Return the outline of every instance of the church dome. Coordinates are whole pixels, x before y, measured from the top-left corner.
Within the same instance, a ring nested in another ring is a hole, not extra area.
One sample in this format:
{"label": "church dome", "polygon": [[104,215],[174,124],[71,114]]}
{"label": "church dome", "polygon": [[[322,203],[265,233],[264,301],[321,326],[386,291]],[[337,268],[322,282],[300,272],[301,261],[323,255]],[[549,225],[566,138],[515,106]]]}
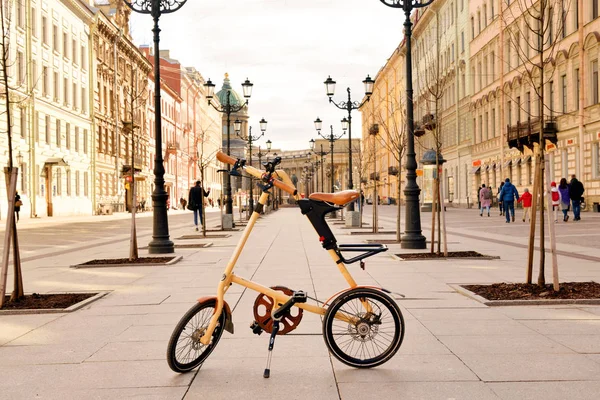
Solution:
{"label": "church dome", "polygon": [[232,89],[229,77],[226,72],[223,84],[222,89],[216,93],[217,98],[218,96],[219,101],[222,106],[226,106],[227,102],[227,93],[230,92],[230,98],[229,100],[231,105],[239,106],[245,102],[245,99],[241,96],[234,90]]}

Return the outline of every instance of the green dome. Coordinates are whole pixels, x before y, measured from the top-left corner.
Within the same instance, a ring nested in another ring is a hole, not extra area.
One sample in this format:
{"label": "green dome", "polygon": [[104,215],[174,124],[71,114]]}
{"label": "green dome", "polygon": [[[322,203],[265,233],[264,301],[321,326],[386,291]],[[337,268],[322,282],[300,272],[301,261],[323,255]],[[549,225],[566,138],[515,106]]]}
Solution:
{"label": "green dome", "polygon": [[229,78],[226,72],[222,88],[219,92],[215,93],[218,98],[221,105],[224,106],[227,104],[227,93],[230,92],[230,98],[229,100],[231,105],[235,105],[238,106],[244,103],[245,101],[236,91],[232,89]]}

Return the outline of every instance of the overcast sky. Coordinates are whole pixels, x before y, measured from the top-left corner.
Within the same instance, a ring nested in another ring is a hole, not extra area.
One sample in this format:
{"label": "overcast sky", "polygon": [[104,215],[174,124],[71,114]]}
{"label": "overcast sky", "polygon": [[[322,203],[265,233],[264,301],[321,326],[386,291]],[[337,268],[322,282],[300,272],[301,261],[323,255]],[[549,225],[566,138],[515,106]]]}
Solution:
{"label": "overcast sky", "polygon": [[[334,100],[346,100],[346,87],[352,88],[353,100],[360,101],[364,94],[363,81],[368,73],[374,77],[401,40],[404,17],[402,10],[389,8],[377,0],[189,0],[180,10],[172,14],[163,15],[160,20],[161,36],[160,49],[170,51],[171,57],[180,61],[182,65],[195,67],[206,79],[210,78],[216,86],[215,92],[221,89],[225,71],[229,73],[233,89],[242,94],[241,84],[247,77],[254,84],[249,110],[251,126],[258,132],[258,121],[264,117],[268,122],[267,132],[261,143],[270,138],[274,148],[293,149],[307,148],[309,139],[316,137],[313,121],[319,116],[328,132],[331,123],[336,134],[341,132],[341,120],[346,113],[328,102],[323,82],[329,74],[337,82]],[[152,44],[152,18],[148,15],[135,14],[132,18],[132,34],[136,44]],[[360,137],[361,127],[360,112],[353,111],[353,137]]]}

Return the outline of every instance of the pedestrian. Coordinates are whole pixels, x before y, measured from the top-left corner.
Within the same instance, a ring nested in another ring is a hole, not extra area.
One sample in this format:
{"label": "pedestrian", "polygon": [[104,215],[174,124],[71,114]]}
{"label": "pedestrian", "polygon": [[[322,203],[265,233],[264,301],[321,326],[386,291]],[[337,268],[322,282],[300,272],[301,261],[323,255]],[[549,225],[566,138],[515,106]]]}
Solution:
{"label": "pedestrian", "polygon": [[522,219],[524,223],[527,217],[528,217],[530,222],[531,218],[531,214],[532,196],[528,188],[525,188],[524,191],[523,195],[518,199],[518,202],[521,202],[524,210],[523,217]]}
{"label": "pedestrian", "polygon": [[361,210],[363,209],[365,201],[364,191],[362,189],[360,192],[360,198]]}
{"label": "pedestrian", "polygon": [[557,222],[558,211],[560,207],[561,199],[560,193],[555,182],[551,182],[551,187],[550,192],[552,204],[552,208],[554,216],[554,222]]}
{"label": "pedestrian", "polygon": [[477,194],[478,202],[478,207],[481,213],[482,206],[481,195],[482,188],[485,187],[485,184],[483,184],[479,186]]}
{"label": "pedestrian", "polygon": [[519,196],[518,191],[514,185],[512,185],[509,178],[506,178],[499,195],[499,202],[502,201],[504,214],[506,217],[506,223],[510,223],[512,218],[512,222],[516,221],[515,220],[514,209],[514,203],[515,197],[518,202]]}
{"label": "pedestrian", "polygon": [[500,214],[498,215],[502,216],[504,215],[504,211],[502,198],[501,198],[500,194],[504,185],[504,181],[503,183],[502,181],[498,189],[498,203]]}
{"label": "pedestrian", "polygon": [[204,197],[208,197],[210,193],[210,188],[207,192],[200,186],[200,181],[196,181],[195,186],[190,189],[188,202],[190,207],[189,208],[193,211],[194,217],[194,223],[196,231],[199,231],[198,222],[202,223],[202,217],[203,219],[202,211],[203,207]]}
{"label": "pedestrian", "polygon": [[142,198],[140,205],[141,203],[141,211],[144,212],[145,210],[145,206],[146,202],[145,198]]}
{"label": "pedestrian", "polygon": [[16,191],[15,198],[15,204],[14,209],[16,216],[16,220],[18,223],[19,219],[20,208],[22,205],[22,203],[21,198],[18,192],[19,191]]}
{"label": "pedestrian", "polygon": [[493,195],[492,197],[491,189],[487,188],[485,184],[482,184],[482,186],[480,189],[479,194],[480,212],[480,216],[483,216],[484,209],[487,209],[487,214],[489,218],[490,216],[490,208],[492,200]]}
{"label": "pedestrian", "polygon": [[570,188],[567,182],[566,178],[561,178],[559,183],[558,190],[560,194],[560,207],[563,213],[563,221],[566,222],[570,219],[568,213],[570,206]]}
{"label": "pedestrian", "polygon": [[581,204],[583,201],[583,194],[585,190],[583,185],[573,174],[570,183],[570,197],[573,207],[574,221],[578,221],[581,219],[580,216]]}

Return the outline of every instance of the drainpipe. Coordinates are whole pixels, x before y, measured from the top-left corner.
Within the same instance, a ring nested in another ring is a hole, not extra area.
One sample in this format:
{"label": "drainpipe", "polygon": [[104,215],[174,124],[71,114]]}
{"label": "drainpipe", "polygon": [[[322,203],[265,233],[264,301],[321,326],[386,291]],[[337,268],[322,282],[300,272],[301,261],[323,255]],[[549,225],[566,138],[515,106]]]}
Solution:
{"label": "drainpipe", "polygon": [[122,30],[120,28],[113,45],[114,53],[114,65],[113,88],[113,97],[114,101],[113,110],[114,114],[115,136],[116,146],[113,142],[116,148],[115,163],[115,188],[117,195],[117,202],[120,197],[119,184],[119,169],[120,149],[121,139],[119,133],[119,116],[118,109],[119,111],[118,102],[117,84],[118,70],[118,44],[123,34]]}

